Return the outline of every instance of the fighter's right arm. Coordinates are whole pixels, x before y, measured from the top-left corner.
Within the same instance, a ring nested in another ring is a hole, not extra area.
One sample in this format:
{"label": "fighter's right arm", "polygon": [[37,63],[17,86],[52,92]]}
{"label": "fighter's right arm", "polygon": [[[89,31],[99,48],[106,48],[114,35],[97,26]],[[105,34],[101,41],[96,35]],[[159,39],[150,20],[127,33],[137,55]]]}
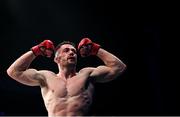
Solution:
{"label": "fighter's right arm", "polygon": [[23,55],[19,58],[7,69],[7,73],[10,77],[19,82],[26,85],[33,86],[37,86],[41,84],[39,83],[43,81],[43,76],[42,78],[40,74],[39,74],[37,70],[33,69],[28,69],[28,68],[31,63],[35,58],[36,57],[33,53],[32,51],[29,51]]}
{"label": "fighter's right arm", "polygon": [[[24,54],[20,57],[7,69],[7,73],[10,77],[19,82],[26,85],[32,86],[36,86],[43,85],[45,81],[43,74],[41,72],[34,69],[29,69],[29,67],[31,63],[36,57],[36,56],[40,55],[44,55],[49,57],[53,54],[52,53],[48,53],[47,50],[54,49],[54,46],[49,44],[52,44],[46,40],[40,44],[36,46],[34,46],[31,50],[33,51],[29,51]],[[41,47],[43,47],[43,51],[42,52]]]}

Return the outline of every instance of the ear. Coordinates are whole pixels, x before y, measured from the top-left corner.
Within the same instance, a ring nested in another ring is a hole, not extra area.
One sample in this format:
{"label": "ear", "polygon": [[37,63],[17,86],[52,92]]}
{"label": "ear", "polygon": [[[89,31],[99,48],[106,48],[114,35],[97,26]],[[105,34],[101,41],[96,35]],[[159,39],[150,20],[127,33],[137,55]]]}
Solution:
{"label": "ear", "polygon": [[54,62],[57,63],[59,59],[58,57],[54,57]]}
{"label": "ear", "polygon": [[56,51],[54,58],[54,62],[57,63],[58,63],[59,58],[58,56],[57,58],[58,54]]}

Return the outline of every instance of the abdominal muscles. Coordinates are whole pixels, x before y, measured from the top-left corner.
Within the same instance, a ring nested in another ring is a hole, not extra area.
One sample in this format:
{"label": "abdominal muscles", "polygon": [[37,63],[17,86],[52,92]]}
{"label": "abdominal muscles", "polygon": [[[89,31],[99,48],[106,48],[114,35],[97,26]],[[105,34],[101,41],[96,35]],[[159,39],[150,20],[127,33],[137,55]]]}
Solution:
{"label": "abdominal muscles", "polygon": [[49,94],[49,96],[47,95],[46,94],[45,103],[49,116],[67,116],[67,115],[71,116],[83,115],[87,113],[88,111],[88,109],[92,102],[92,89],[87,89],[83,91],[78,93],[79,94],[73,95],[67,94],[67,95],[62,97],[56,96],[52,93]]}

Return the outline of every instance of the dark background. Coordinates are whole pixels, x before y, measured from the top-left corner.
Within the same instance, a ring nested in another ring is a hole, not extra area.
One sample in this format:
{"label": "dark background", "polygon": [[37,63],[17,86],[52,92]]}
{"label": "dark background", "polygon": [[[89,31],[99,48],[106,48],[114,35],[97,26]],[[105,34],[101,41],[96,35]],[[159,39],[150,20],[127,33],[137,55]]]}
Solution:
{"label": "dark background", "polygon": [[[90,111],[90,115],[180,115],[177,94],[177,85],[178,83],[176,78],[165,78],[160,76],[160,39],[162,34],[161,29],[161,25],[162,21],[161,17],[164,13],[160,3],[147,1],[148,2],[124,2],[120,1],[82,0],[0,0],[0,26],[1,30],[0,35],[1,44],[0,49],[1,53],[0,62],[0,115],[47,115],[47,113],[41,96],[39,87],[31,87],[23,85],[13,80],[7,76],[6,69],[20,56],[27,51],[33,46],[48,38],[52,40],[56,45],[64,40],[74,41],[76,44],[84,37],[89,37],[95,42],[100,44],[105,49],[119,57],[127,66],[127,70],[115,80],[111,82],[102,84],[95,84],[96,89],[93,104]],[[51,70],[57,73],[58,71],[57,67],[52,58],[39,57],[34,60],[31,66],[37,69],[46,69]],[[103,63],[97,57],[79,58],[78,59],[77,71],[86,66],[97,66]]]}

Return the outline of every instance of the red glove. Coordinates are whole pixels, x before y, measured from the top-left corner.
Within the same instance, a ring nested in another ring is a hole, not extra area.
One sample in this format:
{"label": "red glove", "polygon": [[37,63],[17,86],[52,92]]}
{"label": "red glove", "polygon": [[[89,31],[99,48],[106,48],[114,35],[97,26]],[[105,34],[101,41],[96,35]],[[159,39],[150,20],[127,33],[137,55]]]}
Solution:
{"label": "red glove", "polygon": [[81,56],[84,57],[92,55],[96,55],[100,47],[100,45],[91,41],[89,38],[83,38],[80,42],[78,46],[78,49]]}
{"label": "red glove", "polygon": [[53,53],[55,48],[54,49],[54,45],[52,41],[48,40],[44,40],[44,41],[40,43],[40,44],[33,47],[31,49],[33,52],[35,56],[39,56],[40,55],[48,57],[51,57]]}

